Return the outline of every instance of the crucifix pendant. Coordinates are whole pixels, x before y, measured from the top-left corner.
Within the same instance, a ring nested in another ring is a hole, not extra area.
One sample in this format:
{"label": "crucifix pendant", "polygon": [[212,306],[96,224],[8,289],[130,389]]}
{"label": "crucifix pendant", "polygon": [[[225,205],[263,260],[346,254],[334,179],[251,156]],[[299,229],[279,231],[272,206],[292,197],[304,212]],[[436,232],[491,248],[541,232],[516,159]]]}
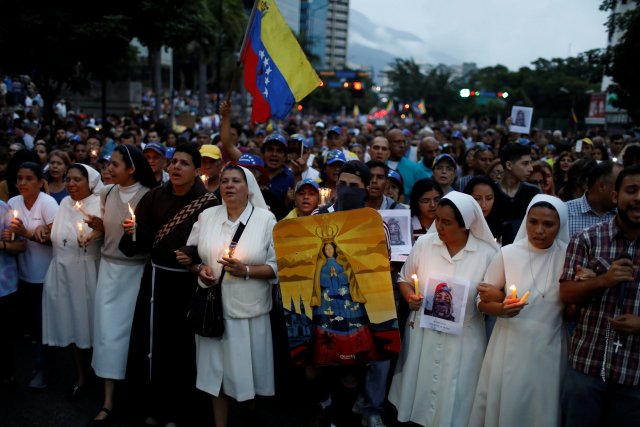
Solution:
{"label": "crucifix pendant", "polygon": [[63,239],[63,246],[66,247],[67,241],[67,239]]}
{"label": "crucifix pendant", "polygon": [[615,348],[614,353],[618,353],[618,350],[622,347],[622,343],[620,342],[619,337],[614,344],[613,344]]}

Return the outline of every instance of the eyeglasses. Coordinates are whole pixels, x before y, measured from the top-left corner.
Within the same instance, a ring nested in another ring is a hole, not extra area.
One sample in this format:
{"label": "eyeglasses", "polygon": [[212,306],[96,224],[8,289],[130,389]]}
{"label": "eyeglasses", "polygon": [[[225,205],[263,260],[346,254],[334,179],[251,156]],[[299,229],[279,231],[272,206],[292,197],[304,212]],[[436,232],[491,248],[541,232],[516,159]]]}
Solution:
{"label": "eyeglasses", "polygon": [[455,168],[451,166],[447,165],[436,165],[438,166],[434,167],[434,170],[442,172],[451,172],[455,171]]}
{"label": "eyeglasses", "polygon": [[439,197],[435,197],[437,198],[423,198],[419,199],[419,204],[433,206],[437,206],[441,198]]}
{"label": "eyeglasses", "polygon": [[538,185],[538,186],[546,182],[545,181],[544,179],[542,180],[533,180],[527,181],[531,184]]}

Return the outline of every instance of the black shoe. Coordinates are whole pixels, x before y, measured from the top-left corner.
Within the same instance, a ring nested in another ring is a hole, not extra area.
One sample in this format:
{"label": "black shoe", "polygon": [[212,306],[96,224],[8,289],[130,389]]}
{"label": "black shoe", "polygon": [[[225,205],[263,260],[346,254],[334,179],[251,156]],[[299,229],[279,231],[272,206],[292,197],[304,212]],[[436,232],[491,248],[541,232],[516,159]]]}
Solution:
{"label": "black shoe", "polygon": [[86,384],[80,385],[75,384],[67,391],[66,396],[67,400],[71,401],[75,401],[85,396],[87,391],[87,387]]}
{"label": "black shoe", "polygon": [[106,414],[106,417],[102,419],[94,419],[92,420],[87,423],[87,427],[102,427],[110,425],[112,422],[111,410],[103,407],[98,413],[102,412]]}

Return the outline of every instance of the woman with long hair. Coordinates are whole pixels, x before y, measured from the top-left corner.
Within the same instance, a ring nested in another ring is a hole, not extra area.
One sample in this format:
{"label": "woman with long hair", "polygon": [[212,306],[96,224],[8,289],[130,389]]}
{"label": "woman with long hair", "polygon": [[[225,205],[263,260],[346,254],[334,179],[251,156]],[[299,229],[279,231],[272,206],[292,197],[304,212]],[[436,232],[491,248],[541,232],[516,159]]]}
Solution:
{"label": "woman with long hair", "polygon": [[561,190],[567,183],[569,178],[568,176],[569,170],[571,166],[575,161],[575,157],[572,153],[568,151],[563,151],[557,158],[554,163],[553,168],[553,175],[555,190],[558,195]]}
{"label": "woman with long hair", "polygon": [[412,230],[414,242],[421,235],[426,234],[434,221],[436,216],[436,210],[438,203],[443,196],[442,190],[438,184],[430,178],[425,178],[416,181],[412,190],[410,201],[410,207],[412,219]]}
{"label": "woman with long hair", "polygon": [[91,228],[104,234],[95,299],[93,353],[92,366],[97,376],[104,379],[104,401],[102,407],[90,425],[97,426],[104,425],[110,421],[116,381],[124,379],[125,375],[130,335],[136,301],[147,255],[143,253],[128,257],[120,251],[119,244],[124,232],[123,223],[131,214],[144,194],[156,185],[155,178],[150,166],[141,151],[132,145],[120,145],[114,149],[108,168],[113,184],[103,188],[100,194],[102,217],[90,216],[87,222]]}
{"label": "woman with long hair", "polygon": [[64,181],[67,169],[71,165],[71,160],[69,156],[66,152],[59,150],[54,150],[49,155],[49,166],[47,175],[48,179],[48,190],[50,195],[55,199],[58,204],[69,194],[66,188]]}

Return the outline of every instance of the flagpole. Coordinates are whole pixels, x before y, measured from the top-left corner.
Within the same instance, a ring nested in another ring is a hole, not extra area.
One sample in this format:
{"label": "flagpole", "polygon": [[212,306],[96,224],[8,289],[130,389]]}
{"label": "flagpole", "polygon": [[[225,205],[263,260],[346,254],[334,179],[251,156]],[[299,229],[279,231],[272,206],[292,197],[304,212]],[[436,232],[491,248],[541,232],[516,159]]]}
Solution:
{"label": "flagpole", "polygon": [[232,75],[230,86],[227,92],[225,99],[228,103],[230,101],[231,95],[236,84],[241,62],[245,51],[247,46],[248,36],[257,12],[257,7],[259,0],[255,0],[245,32],[241,46]]}

